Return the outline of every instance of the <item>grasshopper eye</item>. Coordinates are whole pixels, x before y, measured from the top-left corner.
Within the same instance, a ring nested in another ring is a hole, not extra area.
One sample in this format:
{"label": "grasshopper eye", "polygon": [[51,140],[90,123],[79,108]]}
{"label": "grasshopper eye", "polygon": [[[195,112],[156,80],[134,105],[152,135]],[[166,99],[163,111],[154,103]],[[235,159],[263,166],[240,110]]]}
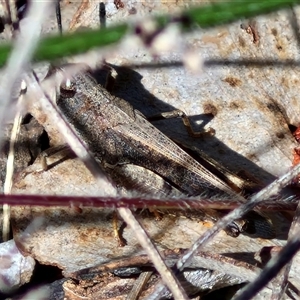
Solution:
{"label": "grasshopper eye", "polygon": [[76,92],[76,86],[75,82],[70,80],[71,79],[67,79],[61,84],[60,89],[60,96],[64,98],[69,98],[74,97],[74,96]]}

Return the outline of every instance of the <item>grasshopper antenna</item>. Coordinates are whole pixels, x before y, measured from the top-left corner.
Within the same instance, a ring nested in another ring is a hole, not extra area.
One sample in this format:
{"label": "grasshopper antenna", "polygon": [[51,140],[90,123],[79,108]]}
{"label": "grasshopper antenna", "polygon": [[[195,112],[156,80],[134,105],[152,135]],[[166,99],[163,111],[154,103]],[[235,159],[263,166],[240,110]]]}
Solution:
{"label": "grasshopper antenna", "polygon": [[99,7],[99,14],[100,28],[105,28],[106,26],[106,10],[104,2],[100,2]]}
{"label": "grasshopper antenna", "polygon": [[60,0],[58,0],[56,4],[56,16],[58,28],[60,34],[62,34],[62,28],[61,13]]}

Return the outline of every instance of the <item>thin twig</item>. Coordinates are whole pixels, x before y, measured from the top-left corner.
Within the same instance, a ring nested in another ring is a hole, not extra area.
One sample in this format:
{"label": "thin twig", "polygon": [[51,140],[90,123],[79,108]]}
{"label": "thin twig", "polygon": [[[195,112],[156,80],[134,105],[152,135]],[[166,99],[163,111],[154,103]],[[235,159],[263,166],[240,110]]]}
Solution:
{"label": "thin twig", "polygon": [[[213,227],[207,230],[192,246],[177,262],[175,272],[179,272],[183,270],[185,266],[187,266],[189,262],[197,251],[203,247],[219,232],[235,220],[242,217],[245,214],[251,210],[259,203],[276,195],[294,178],[299,174],[300,170],[300,164],[293,167],[290,171],[285,174],[268,186],[250,198],[248,202],[244,204],[232,211],[227,215],[216,223]],[[300,247],[300,241],[295,238],[289,242],[293,247],[290,252],[294,255],[296,252],[297,247]],[[158,284],[154,292],[157,298],[164,289],[162,284]],[[287,259],[278,256],[282,261]],[[271,263],[274,263],[273,258]],[[292,258],[290,257],[286,262]],[[147,299],[153,299],[152,297]],[[243,297],[238,299],[244,299]]]}
{"label": "thin twig", "polygon": [[300,239],[299,235],[297,235],[290,239],[286,245],[275,257],[271,259],[258,277],[247,286],[247,289],[234,298],[234,300],[249,300],[253,298],[260,290],[278,274],[278,271],[286,265],[300,249]]}
{"label": "thin twig", "polygon": [[295,167],[265,188],[250,198],[247,202],[234,210],[227,215],[222,219],[215,224],[212,228],[207,230],[194,244],[188,252],[184,255],[181,258],[177,263],[177,268],[181,271],[185,265],[187,265],[190,259],[196,251],[203,247],[219,232],[235,220],[242,217],[245,214],[251,210],[259,203],[276,195],[294,178],[300,173],[300,165],[296,165]]}
{"label": "thin twig", "polygon": [[[205,196],[194,199],[189,198],[175,199],[159,198],[161,199],[138,197],[110,197],[106,196],[102,197],[92,196],[82,196],[32,195],[0,195],[0,204],[7,203],[12,206],[18,205],[39,206],[56,206],[63,207],[73,205],[77,205],[83,207],[89,207],[118,208],[122,207],[136,209],[143,209],[149,207],[155,207],[159,209],[177,209],[188,210],[213,209],[224,210],[233,209],[239,207],[240,202],[233,199],[224,199],[220,202],[205,198]],[[274,201],[270,200],[260,203],[255,207],[262,211],[295,211],[299,200],[295,199],[287,200],[283,199]]]}
{"label": "thin twig", "polygon": [[[15,142],[16,143],[21,124],[22,117],[20,109],[21,104],[22,100],[22,94],[18,100],[17,107],[17,112],[15,117],[10,139],[9,147],[9,151],[7,160],[6,169],[6,173],[4,185],[4,194],[7,195],[11,193],[12,182],[13,178],[14,166]],[[2,233],[3,237],[3,241],[7,241],[9,239],[10,227],[10,208],[9,204],[3,204],[3,229]]]}
{"label": "thin twig", "polygon": [[135,234],[139,242],[143,247],[146,252],[153,263],[156,269],[159,273],[161,275],[162,279],[171,291],[173,296],[175,300],[180,300],[189,299],[185,292],[180,283],[175,276],[171,271],[166,265],[157,249],[151,241],[146,232],[141,225],[135,218],[130,210],[126,208],[119,208],[118,211],[121,216],[127,224],[131,227]]}
{"label": "thin twig", "polygon": [[150,278],[153,273],[152,271],[148,271],[146,272],[142,272],[138,278],[135,282],[133,287],[129,293],[126,298],[126,300],[137,300],[144,287]]}
{"label": "thin twig", "polygon": [[[30,61],[34,52],[35,47],[37,44],[39,36],[39,31],[36,30],[40,28],[44,20],[44,13],[50,9],[52,4],[46,2],[41,4],[34,1],[30,5],[27,17],[30,22],[27,22],[21,29],[26,32],[26,36],[21,32],[17,38],[15,43],[15,47],[11,54],[5,73],[6,75],[1,83],[0,96],[1,101],[2,101],[0,109],[0,124],[5,124],[5,117],[6,117],[13,113],[10,110],[9,103],[13,100],[15,93],[15,89],[19,90],[18,82],[27,65]],[[4,189],[4,194],[9,194],[11,190],[13,172],[14,150],[14,144],[20,127],[21,117],[20,111],[21,111],[20,105],[18,105],[18,111],[15,117],[13,129],[10,144],[9,154],[7,162],[7,171]],[[5,241],[9,239],[10,209],[8,205],[3,205],[3,240]],[[3,138],[3,125],[0,128],[0,148],[2,148]]]}

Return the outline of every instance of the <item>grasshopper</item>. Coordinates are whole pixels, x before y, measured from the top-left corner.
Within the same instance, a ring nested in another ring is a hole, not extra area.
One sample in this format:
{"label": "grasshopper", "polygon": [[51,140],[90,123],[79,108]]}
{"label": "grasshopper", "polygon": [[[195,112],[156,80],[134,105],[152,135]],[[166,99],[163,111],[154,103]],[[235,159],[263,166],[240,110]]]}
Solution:
{"label": "grasshopper", "polygon": [[[85,142],[100,164],[118,186],[133,190],[137,189],[139,193],[150,196],[155,196],[163,198],[170,197],[176,198],[189,196],[194,197],[201,195],[211,198],[236,198],[242,203],[247,200],[238,194],[216,176],[208,170],[149,122],[142,114],[123,99],[116,97],[96,82],[91,73],[87,72],[78,74],[61,85],[57,98],[57,104],[81,139]],[[237,220],[225,230],[229,235],[236,236],[247,229],[248,220]],[[209,217],[215,220],[219,219],[219,213],[211,210],[206,210]],[[157,176],[161,177],[164,182],[163,186],[157,186],[153,178]],[[273,237],[272,228],[267,230]],[[142,182],[134,183],[138,178]]]}
{"label": "grasshopper", "polygon": [[[210,198],[234,198],[243,203],[247,200],[235,192],[226,184],[183,150],[154,126],[146,120],[142,113],[135,109],[126,101],[112,95],[102,86],[97,83],[89,72],[76,75],[60,87],[57,103],[60,108],[81,138],[87,144],[102,167],[119,186],[147,196],[156,196],[160,198],[172,197],[177,198],[203,195]],[[226,233],[232,236],[237,236],[249,227],[249,220],[239,219],[226,228]],[[99,3],[99,18],[101,26],[105,28],[105,4]],[[216,222],[222,215],[212,210],[207,209],[205,214]],[[62,33],[60,6],[58,1],[56,8],[57,21],[59,30]],[[268,237],[274,237],[274,232],[266,220],[265,225]],[[153,178],[159,176],[163,183],[159,187]]]}

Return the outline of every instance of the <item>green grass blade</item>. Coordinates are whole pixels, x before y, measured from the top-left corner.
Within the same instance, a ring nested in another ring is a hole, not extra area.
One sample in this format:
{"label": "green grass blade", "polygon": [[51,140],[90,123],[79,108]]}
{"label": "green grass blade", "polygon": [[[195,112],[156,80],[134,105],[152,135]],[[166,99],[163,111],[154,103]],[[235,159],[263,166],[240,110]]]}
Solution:
{"label": "green grass blade", "polygon": [[[203,28],[213,27],[217,25],[229,23],[244,18],[248,18],[267,13],[298,4],[300,0],[262,0],[258,1],[240,0],[234,1],[220,2],[204,6],[191,8],[183,12],[178,17],[170,16],[159,16],[155,18],[159,26],[165,26],[171,22],[178,22],[184,30],[190,30],[196,24]],[[49,61],[71,55],[74,55],[85,52],[93,48],[107,46],[120,41],[129,29],[129,25],[125,24],[121,24],[109,28],[72,33],[61,36],[54,36],[45,38],[41,40],[34,57],[34,61]],[[5,44],[0,46],[0,66],[4,65],[12,47],[12,44]]]}

